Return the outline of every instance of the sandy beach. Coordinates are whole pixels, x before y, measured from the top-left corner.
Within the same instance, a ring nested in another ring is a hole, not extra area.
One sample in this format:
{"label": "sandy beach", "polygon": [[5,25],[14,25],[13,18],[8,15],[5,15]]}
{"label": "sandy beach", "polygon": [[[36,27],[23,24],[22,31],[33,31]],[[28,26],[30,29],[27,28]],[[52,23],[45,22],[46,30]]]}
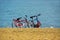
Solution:
{"label": "sandy beach", "polygon": [[60,28],[0,28],[0,40],[60,40]]}

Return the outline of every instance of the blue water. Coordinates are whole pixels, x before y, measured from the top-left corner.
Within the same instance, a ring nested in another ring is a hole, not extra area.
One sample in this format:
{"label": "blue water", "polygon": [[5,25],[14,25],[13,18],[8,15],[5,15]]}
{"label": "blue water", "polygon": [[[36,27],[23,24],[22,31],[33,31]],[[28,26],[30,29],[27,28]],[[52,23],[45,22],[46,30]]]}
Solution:
{"label": "blue water", "polygon": [[40,22],[42,23],[41,27],[44,27],[42,28],[47,27],[53,26],[55,28],[60,28],[60,0],[0,0],[0,27],[7,27],[7,26],[11,27],[12,19],[15,18],[20,17],[24,17],[24,15],[28,15],[28,20],[31,15],[35,15],[40,13],[41,15],[39,18]]}

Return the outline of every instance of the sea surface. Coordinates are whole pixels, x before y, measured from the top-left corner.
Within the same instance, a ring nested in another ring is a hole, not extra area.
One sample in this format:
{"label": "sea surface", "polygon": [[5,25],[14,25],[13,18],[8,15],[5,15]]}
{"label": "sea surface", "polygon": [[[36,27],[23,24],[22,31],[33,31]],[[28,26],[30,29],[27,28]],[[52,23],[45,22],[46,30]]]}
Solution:
{"label": "sea surface", "polygon": [[40,13],[42,15],[38,17],[40,22],[41,22],[42,26],[41,24],[41,28],[43,28],[53,26],[55,28],[60,28],[60,0],[0,0],[0,28],[11,27],[12,25],[12,20],[19,17],[25,18],[24,17],[26,14],[28,16],[28,20],[30,20],[30,16],[36,15]]}

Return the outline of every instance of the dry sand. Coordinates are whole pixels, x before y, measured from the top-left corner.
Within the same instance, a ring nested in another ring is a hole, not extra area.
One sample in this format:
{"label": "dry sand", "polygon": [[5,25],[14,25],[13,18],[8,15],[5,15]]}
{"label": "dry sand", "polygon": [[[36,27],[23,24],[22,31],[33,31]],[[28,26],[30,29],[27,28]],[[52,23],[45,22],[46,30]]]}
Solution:
{"label": "dry sand", "polygon": [[0,40],[60,40],[60,28],[0,28]]}

